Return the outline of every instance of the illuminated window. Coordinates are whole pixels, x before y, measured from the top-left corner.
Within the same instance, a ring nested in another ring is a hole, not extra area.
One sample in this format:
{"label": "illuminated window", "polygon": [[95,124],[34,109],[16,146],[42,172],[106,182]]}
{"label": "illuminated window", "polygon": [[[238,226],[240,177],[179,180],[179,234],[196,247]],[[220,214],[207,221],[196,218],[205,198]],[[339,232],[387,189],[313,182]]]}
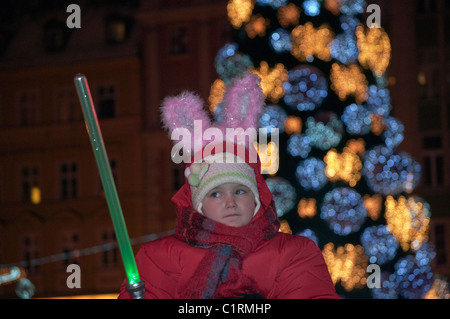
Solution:
{"label": "illuminated window", "polygon": [[41,201],[40,178],[40,174],[39,170],[37,166],[24,166],[21,170],[21,202],[28,203],[39,204]]}
{"label": "illuminated window", "polygon": [[116,90],[115,85],[109,84],[111,85],[100,85],[97,89],[97,106],[96,104],[98,118],[102,119],[103,118],[114,118],[116,114]]}
{"label": "illuminated window", "polygon": [[420,97],[425,99],[426,98],[431,98],[439,96],[440,90],[440,73],[439,75],[440,69],[436,66],[424,66],[418,74],[417,78],[420,88]]}
{"label": "illuminated window", "polygon": [[68,162],[60,165],[60,199],[65,200],[76,199],[78,196],[78,165],[74,162]]}
{"label": "illuminated window", "polygon": [[130,34],[133,23],[133,20],[129,18],[116,13],[113,13],[105,18],[105,28],[107,43],[112,44],[117,44],[125,42]]}

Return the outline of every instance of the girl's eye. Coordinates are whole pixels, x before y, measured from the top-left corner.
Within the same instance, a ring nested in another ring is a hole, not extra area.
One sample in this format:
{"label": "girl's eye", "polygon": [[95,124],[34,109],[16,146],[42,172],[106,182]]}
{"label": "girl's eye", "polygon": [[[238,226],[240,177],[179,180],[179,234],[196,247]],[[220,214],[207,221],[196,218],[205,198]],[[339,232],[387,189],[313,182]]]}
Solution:
{"label": "girl's eye", "polygon": [[238,189],[237,191],[236,189],[236,194],[244,194],[247,192],[243,189]]}
{"label": "girl's eye", "polygon": [[212,194],[211,192],[209,196],[211,197],[215,197],[216,198],[220,196],[220,193],[218,192],[212,192]]}

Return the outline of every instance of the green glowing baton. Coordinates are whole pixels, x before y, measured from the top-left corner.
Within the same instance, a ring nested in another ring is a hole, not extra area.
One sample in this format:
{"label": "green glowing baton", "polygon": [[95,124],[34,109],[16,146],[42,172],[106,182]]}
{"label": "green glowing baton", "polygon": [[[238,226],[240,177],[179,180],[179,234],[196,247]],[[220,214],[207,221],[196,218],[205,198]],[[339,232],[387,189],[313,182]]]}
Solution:
{"label": "green glowing baton", "polygon": [[105,147],[88,84],[87,78],[82,74],[78,74],[74,77],[74,81],[81,104],[88,133],[94,153],[108,205],[123,261],[128,281],[127,290],[134,299],[144,299],[144,282],[140,280],[138,271],[134,257],[122,211]]}

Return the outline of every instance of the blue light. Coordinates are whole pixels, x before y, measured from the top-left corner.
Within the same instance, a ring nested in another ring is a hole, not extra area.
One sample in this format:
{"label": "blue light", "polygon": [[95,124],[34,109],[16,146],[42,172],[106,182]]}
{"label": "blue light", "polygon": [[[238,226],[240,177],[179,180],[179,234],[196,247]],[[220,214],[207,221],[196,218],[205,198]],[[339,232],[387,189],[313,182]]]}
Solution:
{"label": "blue light", "polygon": [[296,170],[295,174],[300,185],[306,190],[318,190],[322,188],[328,181],[325,172],[326,165],[322,160],[312,157],[300,162]]}
{"label": "blue light", "polygon": [[292,135],[291,135],[287,142],[287,151],[291,156],[296,157],[300,157],[304,158],[308,157],[309,153],[311,150],[310,142],[310,138],[308,136],[301,134],[294,134]]}
{"label": "blue light", "polygon": [[316,16],[320,14],[320,4],[318,0],[307,0],[303,2],[302,6],[306,15],[311,16]]}
{"label": "blue light", "polygon": [[372,296],[376,299],[398,299],[399,293],[399,289],[395,274],[391,274],[387,272],[382,272],[380,276],[381,287],[379,288],[371,289]]}
{"label": "blue light", "polygon": [[433,274],[431,270],[431,266],[429,264],[425,265],[419,265],[418,261],[413,255],[409,255],[396,262],[395,269],[396,281],[399,287],[399,292],[402,297],[409,299],[422,299],[430,289],[433,283]]}
{"label": "blue light", "polygon": [[287,4],[288,0],[256,0],[256,3],[261,6],[271,6],[273,9],[277,9],[281,7],[281,6],[285,6]]}
{"label": "blue light", "polygon": [[347,15],[355,15],[360,14],[364,12],[366,7],[367,6],[365,1],[363,0],[340,0],[340,2],[339,2],[341,6],[340,10],[342,14]]}
{"label": "blue light", "polygon": [[312,117],[308,117],[306,121],[306,134],[310,139],[310,145],[322,150],[327,150],[338,145],[342,138],[343,130],[343,124],[337,117],[334,113],[329,113],[325,124],[321,121],[316,122],[316,120]]}
{"label": "blue light", "polygon": [[358,231],[366,219],[367,213],[362,197],[358,192],[350,188],[337,188],[325,194],[323,204],[322,204],[320,217],[327,222],[331,230],[337,234],[344,236],[354,232]]}
{"label": "blue light", "polygon": [[328,87],[327,82],[321,71],[314,67],[306,65],[302,65],[293,69],[288,72],[288,81],[283,84],[285,91],[284,100],[287,105],[299,111],[310,111],[321,105],[324,99],[328,94]]}
{"label": "blue light", "polygon": [[374,226],[366,228],[361,236],[361,243],[364,249],[366,254],[369,258],[370,263],[375,263],[379,265],[385,264],[387,262],[392,260],[396,256],[396,252],[399,246],[398,242],[390,232],[387,225],[382,225],[378,226]]}
{"label": "blue light", "polygon": [[356,37],[354,33],[343,33],[336,36],[336,38],[332,42],[330,48],[331,56],[343,64],[348,64],[356,62],[358,59],[359,54],[359,50],[357,46],[357,41]]}
{"label": "blue light", "polygon": [[297,196],[295,188],[286,180],[280,177],[266,178],[266,183],[273,196],[273,198],[276,208],[278,217],[280,217],[291,210],[295,206],[296,202],[296,196]]}
{"label": "blue light", "polygon": [[355,104],[351,104],[345,108],[343,114],[341,118],[345,125],[346,125],[346,129],[349,134],[357,135],[361,135],[368,134],[371,128],[371,113],[367,109],[360,105]]}
{"label": "blue light", "polygon": [[280,106],[276,105],[269,105],[264,108],[264,112],[259,119],[259,128],[265,128],[269,130],[273,128],[277,128],[280,134],[284,132],[284,123],[287,117],[286,112]]}
{"label": "blue light", "polygon": [[271,34],[270,39],[270,43],[275,52],[279,53],[290,52],[290,51],[292,47],[290,36],[290,34],[286,29],[280,28],[278,29],[277,29]]}
{"label": "blue light", "polygon": [[245,72],[248,68],[253,67],[253,63],[248,55],[243,54],[238,52],[238,46],[235,42],[224,46],[219,50],[215,58],[215,67],[220,79],[227,83],[237,76]]}
{"label": "blue light", "polygon": [[370,85],[368,89],[368,97],[366,101],[366,104],[369,110],[375,114],[380,116],[387,117],[392,109],[389,90],[385,88],[381,88],[374,85]]}
{"label": "blue light", "polygon": [[367,184],[374,192],[386,195],[397,195],[404,191],[411,192],[416,186],[420,178],[421,169],[419,164],[407,154],[403,152],[396,152],[385,146],[378,146],[366,152],[363,158],[363,166],[362,173],[366,180]]}
{"label": "blue light", "polygon": [[383,134],[384,140],[385,138],[385,143],[387,147],[393,149],[400,145],[404,138],[404,126],[398,119],[391,117],[389,117],[384,120],[385,127],[386,125],[386,130]]}

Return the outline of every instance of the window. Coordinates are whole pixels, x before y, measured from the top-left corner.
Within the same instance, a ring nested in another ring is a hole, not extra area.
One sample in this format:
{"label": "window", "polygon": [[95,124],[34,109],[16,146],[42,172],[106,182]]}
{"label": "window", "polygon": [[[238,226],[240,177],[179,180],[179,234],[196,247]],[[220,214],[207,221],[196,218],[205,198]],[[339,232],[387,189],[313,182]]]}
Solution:
{"label": "window", "polygon": [[68,42],[70,34],[70,30],[67,26],[65,22],[52,19],[48,21],[44,24],[44,43],[45,49],[49,52],[55,52],[63,50],[66,46]]}
{"label": "window", "polygon": [[37,92],[35,91],[25,91],[19,93],[17,102],[18,104],[19,119],[18,121],[21,126],[36,124],[37,120],[37,109],[38,105]]}
{"label": "window", "polygon": [[23,258],[25,262],[25,268],[28,273],[36,273],[39,269],[39,264],[36,260],[40,257],[39,250],[39,241],[36,234],[29,234],[22,237],[22,250]]}
{"label": "window", "polygon": [[113,13],[105,18],[105,28],[107,43],[112,44],[117,44],[122,43],[126,41],[130,34],[133,23],[133,21],[131,18],[115,13]]}
{"label": "window", "polygon": [[55,99],[57,122],[63,123],[70,122],[81,119],[81,108],[77,99],[74,88],[59,88],[56,93]]}
{"label": "window", "polygon": [[178,26],[180,27],[172,27],[170,30],[170,35],[169,50],[170,54],[174,55],[178,55],[186,53],[188,53],[189,49],[189,39],[188,28],[183,26]]}
{"label": "window", "polygon": [[434,227],[434,231],[435,239],[434,243],[436,252],[436,264],[439,265],[444,265],[447,263],[446,248],[446,238],[445,225],[441,224],[436,224]]}
{"label": "window", "polygon": [[116,114],[116,100],[115,96],[116,90],[114,85],[100,85],[97,90],[97,112],[98,118],[114,118]]}
{"label": "window", "polygon": [[103,231],[101,240],[102,242],[102,252],[101,256],[102,260],[101,259],[102,266],[107,267],[116,267],[118,264],[118,250],[115,233],[112,229]]}
{"label": "window", "polygon": [[418,13],[436,12],[437,6],[436,0],[416,0],[416,9]]}
{"label": "window", "polygon": [[79,237],[78,232],[72,231],[66,231],[61,234],[61,250],[63,258],[62,261],[62,266],[65,270],[69,264],[79,264],[78,257],[75,251],[78,249],[79,243]]}
{"label": "window", "polygon": [[445,172],[444,163],[444,158],[441,151],[429,152],[427,151],[425,156],[423,158],[423,163],[422,167],[424,178],[424,186],[428,188],[439,188],[444,186],[444,176]]}
{"label": "window", "polygon": [[33,165],[29,166],[22,167],[21,172],[21,202],[27,203],[40,204],[41,200],[40,177],[39,168],[36,166]]}
{"label": "window", "polygon": [[441,107],[437,104],[430,104],[424,105],[419,106],[419,131],[427,131],[436,130],[441,128]]}
{"label": "window", "polygon": [[417,78],[420,86],[420,97],[424,99],[438,97],[440,94],[440,78],[439,80],[440,73],[438,66],[421,66],[422,70],[419,73]]}
{"label": "window", "polygon": [[69,163],[64,163],[60,165],[60,199],[65,200],[76,199],[78,196],[78,168],[76,162],[71,162]]}

